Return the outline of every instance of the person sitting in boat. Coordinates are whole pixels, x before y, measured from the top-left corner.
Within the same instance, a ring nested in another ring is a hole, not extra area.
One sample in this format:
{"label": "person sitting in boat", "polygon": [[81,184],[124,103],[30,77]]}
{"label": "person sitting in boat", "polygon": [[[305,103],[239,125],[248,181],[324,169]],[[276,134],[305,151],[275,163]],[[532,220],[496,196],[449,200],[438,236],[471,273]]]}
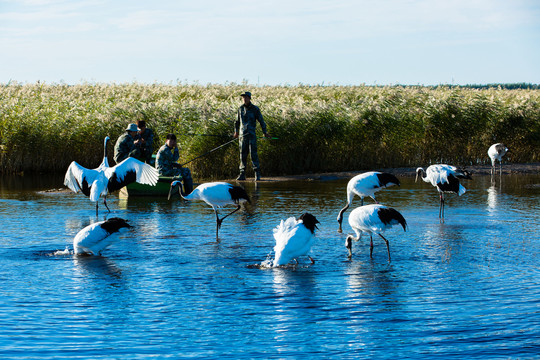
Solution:
{"label": "person sitting in boat", "polygon": [[133,123],[128,125],[124,134],[119,137],[115,144],[114,151],[114,161],[118,164],[129,157],[141,158],[141,153],[139,145],[139,140],[136,139],[138,131],[138,128],[136,124]]}
{"label": "person sitting in boat", "polygon": [[159,150],[156,157],[155,167],[157,168],[160,176],[181,177],[184,188],[184,193],[189,194],[193,189],[193,182],[190,170],[189,168],[183,167],[179,164],[177,162],[179,158],[179,151],[177,145],[177,139],[175,135],[171,133],[166,136],[166,143]]}
{"label": "person sitting in boat", "polygon": [[146,124],[144,120],[137,120],[137,126],[139,130],[137,137],[138,140],[142,158],[146,163],[154,165],[152,162],[153,147],[154,133],[152,129],[146,127]]}

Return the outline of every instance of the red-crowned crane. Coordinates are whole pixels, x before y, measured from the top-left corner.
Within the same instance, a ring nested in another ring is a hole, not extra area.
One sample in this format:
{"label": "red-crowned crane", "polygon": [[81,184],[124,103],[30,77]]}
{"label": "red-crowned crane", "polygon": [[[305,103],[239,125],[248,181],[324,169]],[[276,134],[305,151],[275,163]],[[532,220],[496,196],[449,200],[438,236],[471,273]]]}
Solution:
{"label": "red-crowned crane", "polygon": [[439,218],[444,219],[444,193],[455,193],[459,196],[463,195],[467,190],[459,182],[458,178],[468,179],[472,179],[470,173],[464,169],[460,169],[454,166],[443,164],[436,164],[428,167],[425,172],[421,167],[417,168],[415,182],[417,181],[419,174],[423,181],[430,183],[438,190],[440,197],[440,201]]}
{"label": "red-crowned crane", "polygon": [[347,203],[345,207],[340,210],[337,219],[339,226],[338,232],[342,232],[342,226],[343,214],[350,206],[355,194],[361,198],[361,205],[364,205],[364,197],[369,196],[377,203],[378,203],[374,196],[375,192],[393,185],[400,185],[399,180],[393,175],[389,173],[378,172],[372,171],[373,172],[368,172],[357,175],[348,182],[347,189]]}
{"label": "red-crowned crane", "polygon": [[373,234],[378,234],[385,242],[387,246],[388,260],[390,261],[390,257],[389,242],[381,233],[395,225],[400,224],[403,228],[406,232],[407,223],[403,216],[395,209],[378,204],[369,204],[371,205],[362,206],[357,208],[352,211],[349,217],[349,223],[356,234],[356,238],[352,235],[347,236],[345,245],[349,252],[349,257],[352,257],[352,240],[358,241],[360,239],[363,232],[370,234],[370,258],[372,258],[373,246],[373,242],[372,238]]}
{"label": "red-crowned crane", "polygon": [[128,224],[126,220],[115,217],[104,221],[96,222],[84,228],[78,232],[73,241],[74,251],[75,255],[100,255],[103,250],[114,242],[117,234],[124,230],[133,227]]}
{"label": "red-crowned crane", "polygon": [[[309,253],[314,241],[314,233],[316,226],[319,222],[316,217],[309,213],[304,213],[297,219],[291,217],[284,221],[282,219],[280,224],[273,230],[273,234],[276,244],[274,248],[275,256],[273,263],[273,267],[285,265],[292,260]],[[313,264],[314,260],[308,255],[309,258]]]}
{"label": "red-crowned crane", "polygon": [[[200,200],[205,202],[214,209],[216,217],[216,240],[219,241],[218,236],[218,232],[224,219],[237,211],[241,208],[241,203],[246,202],[250,203],[250,199],[244,188],[224,182],[214,182],[204,183],[198,186],[189,194],[185,194],[180,181],[172,181],[168,198],[170,199],[173,193],[177,190],[183,199],[191,201],[194,200]],[[221,207],[227,205],[237,205],[236,209],[220,219],[218,215],[217,208]]]}
{"label": "red-crowned crane", "polygon": [[149,185],[155,185],[158,180],[158,173],[157,169],[134,158],[128,158],[113,167],[109,167],[107,156],[107,144],[110,139],[107,135],[104,141],[104,157],[102,162],[98,168],[94,169],[88,169],[80,165],[75,160],[71,163],[65,175],[64,181],[64,185],[76,193],[80,191],[85,195],[89,197],[91,201],[96,202],[96,216],[98,213],[98,201],[100,196],[103,196],[105,206],[110,213],[106,200],[107,195],[131,183],[136,182]]}
{"label": "red-crowned crane", "polygon": [[495,166],[496,160],[498,160],[500,164],[500,174],[502,174],[502,158],[509,150],[504,144],[500,143],[496,143],[491,146],[488,150],[488,156],[490,157],[492,164],[492,169],[490,173],[495,174],[496,170]]}

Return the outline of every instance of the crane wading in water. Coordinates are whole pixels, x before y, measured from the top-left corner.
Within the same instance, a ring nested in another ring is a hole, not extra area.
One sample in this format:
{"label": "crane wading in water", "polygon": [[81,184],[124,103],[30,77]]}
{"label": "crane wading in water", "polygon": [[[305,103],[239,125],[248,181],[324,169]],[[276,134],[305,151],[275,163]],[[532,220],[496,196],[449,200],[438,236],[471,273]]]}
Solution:
{"label": "crane wading in water", "polygon": [[400,224],[406,232],[407,223],[403,216],[395,209],[378,204],[369,204],[371,205],[362,206],[354,209],[349,216],[349,223],[356,234],[356,238],[352,235],[348,235],[346,239],[346,247],[349,253],[349,257],[352,257],[352,240],[358,241],[361,237],[362,233],[365,232],[370,234],[370,258],[372,258],[373,248],[373,242],[372,237],[374,233],[379,235],[385,242],[387,246],[388,260],[391,260],[388,240],[381,233],[395,225]]}
{"label": "crane wading in water", "polygon": [[347,189],[347,203],[345,207],[340,210],[337,219],[339,226],[338,232],[342,232],[343,213],[350,207],[355,194],[361,198],[361,205],[364,206],[364,197],[369,196],[377,203],[378,203],[375,197],[375,192],[393,185],[397,185],[400,186],[400,182],[393,174],[380,172],[368,172],[357,175],[348,182]]}
{"label": "crane wading in water", "polygon": [[[243,202],[251,202],[247,192],[241,187],[232,185],[225,182],[214,182],[204,183],[196,187],[190,194],[186,194],[182,189],[182,185],[180,181],[172,181],[170,189],[168,199],[177,191],[183,199],[191,201],[195,200],[199,200],[203,201],[213,208],[216,218],[216,240],[219,241],[218,234],[220,228],[223,220],[240,209]],[[221,207],[227,205],[237,205],[236,209],[220,219],[218,213],[217,208]]]}
{"label": "crane wading in water", "polygon": [[467,190],[459,183],[459,178],[468,179],[472,179],[468,171],[456,167],[451,165],[441,164],[436,164],[428,167],[425,172],[421,167],[417,168],[415,181],[415,183],[420,175],[422,179],[425,182],[431,183],[438,190],[440,198],[439,218],[444,219],[444,193],[454,193],[461,197]]}
{"label": "crane wading in water", "polygon": [[492,164],[491,174],[495,174],[496,170],[495,166],[496,160],[498,160],[500,165],[500,174],[502,174],[502,158],[509,150],[504,144],[500,143],[496,143],[491,146],[488,150],[488,156],[490,157]]}
{"label": "crane wading in water", "polygon": [[296,261],[299,256],[307,255],[313,264],[314,260],[308,255],[314,242],[314,233],[316,226],[319,222],[316,217],[309,213],[304,213],[297,219],[291,217],[284,221],[282,219],[279,225],[272,231],[276,242],[274,249],[275,254],[275,258],[273,262],[273,267],[285,265],[294,258]]}

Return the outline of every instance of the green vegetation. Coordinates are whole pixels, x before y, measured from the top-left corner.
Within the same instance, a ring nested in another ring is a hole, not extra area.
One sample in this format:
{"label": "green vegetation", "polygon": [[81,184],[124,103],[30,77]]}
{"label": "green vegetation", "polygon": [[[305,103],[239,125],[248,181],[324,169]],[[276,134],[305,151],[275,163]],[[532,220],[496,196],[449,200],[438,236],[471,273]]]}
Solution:
{"label": "green vegetation", "polygon": [[[356,86],[278,86],[254,88],[237,84],[221,85],[167,85],[117,84],[49,85],[39,84],[14,84],[0,85],[0,171],[5,172],[64,172],[73,159],[90,169],[101,162],[103,138],[108,134],[114,143],[129,122],[144,118],[157,135],[156,151],[168,132],[178,133],[182,163],[230,140],[237,109],[241,101],[239,94],[248,87],[254,94],[253,102],[260,106],[270,133],[279,140],[259,140],[259,153],[265,176],[314,172],[376,169],[385,167],[416,166],[437,162],[465,165],[487,162],[487,149],[493,142],[504,142],[512,149],[511,162],[532,162],[540,160],[540,89],[523,89],[401,86],[383,87]],[[196,178],[222,178],[236,175],[238,166],[238,148],[234,143],[189,164]],[[181,135],[183,134],[208,134],[217,136]]]}

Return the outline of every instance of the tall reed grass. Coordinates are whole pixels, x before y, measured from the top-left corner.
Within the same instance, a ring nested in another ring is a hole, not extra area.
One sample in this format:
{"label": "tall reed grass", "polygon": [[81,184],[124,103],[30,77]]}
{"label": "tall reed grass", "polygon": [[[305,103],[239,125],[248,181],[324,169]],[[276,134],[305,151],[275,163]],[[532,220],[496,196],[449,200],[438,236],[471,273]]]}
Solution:
{"label": "tall reed grass", "polygon": [[[169,132],[178,133],[182,163],[231,139],[237,109],[241,102],[240,93],[250,89],[254,95],[253,102],[260,107],[270,133],[279,140],[259,140],[259,152],[264,176],[313,172],[359,170],[392,167],[425,165],[435,162],[445,162],[463,165],[487,162],[487,148],[494,142],[504,142],[513,150],[509,160],[516,162],[534,162],[540,160],[540,90],[473,89],[454,87],[429,88],[425,87],[311,86],[277,86],[253,87],[237,84],[218,85],[106,84],[58,85],[14,83],[0,86],[0,170],[5,173],[22,172],[64,172],[73,159],[88,168],[98,166],[102,156],[102,140],[108,134],[114,142],[123,133],[127,124],[143,118],[157,135],[156,152]],[[220,178],[236,175],[238,167],[238,147],[234,143],[189,164],[195,178]],[[218,136],[200,136],[192,134],[205,134]]]}

